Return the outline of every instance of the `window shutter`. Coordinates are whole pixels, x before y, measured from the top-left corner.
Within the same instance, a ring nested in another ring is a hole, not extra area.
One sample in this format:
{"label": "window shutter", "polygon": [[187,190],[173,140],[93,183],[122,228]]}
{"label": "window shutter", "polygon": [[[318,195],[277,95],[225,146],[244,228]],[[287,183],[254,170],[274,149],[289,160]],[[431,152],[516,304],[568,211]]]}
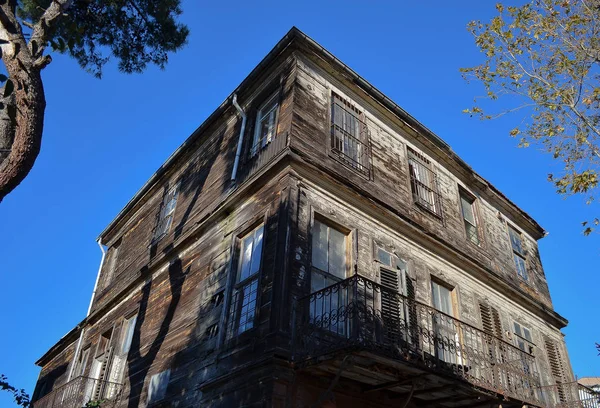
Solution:
{"label": "window shutter", "polygon": [[398,271],[394,271],[382,268],[380,274],[381,285],[388,290],[383,290],[381,295],[382,311],[384,316],[389,316],[390,319],[398,321],[400,314],[400,310],[399,299],[397,295],[399,292],[399,280]]}
{"label": "window shutter", "polygon": [[480,311],[480,315],[483,328],[484,332],[495,337],[502,338],[502,325],[499,313],[497,309],[486,304],[482,302],[479,303]]}
{"label": "window shutter", "polygon": [[550,365],[550,369],[557,386],[558,397],[561,402],[566,402],[566,398],[565,391],[562,385],[564,381],[564,370],[562,361],[558,347],[556,343],[550,339],[544,336],[544,342],[548,359]]}
{"label": "window shutter", "polygon": [[503,336],[503,332],[502,325],[499,313],[497,309],[493,307],[491,307],[492,317],[494,325],[495,335],[500,338],[504,337]]}

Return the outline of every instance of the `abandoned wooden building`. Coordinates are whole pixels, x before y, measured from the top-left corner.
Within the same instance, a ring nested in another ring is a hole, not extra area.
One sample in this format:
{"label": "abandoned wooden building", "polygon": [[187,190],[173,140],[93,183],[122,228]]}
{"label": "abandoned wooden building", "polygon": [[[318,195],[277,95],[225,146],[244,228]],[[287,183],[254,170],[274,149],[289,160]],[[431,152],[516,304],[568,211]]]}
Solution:
{"label": "abandoned wooden building", "polygon": [[554,311],[536,242],[546,233],[535,221],[465,163],[441,139],[304,33],[294,27],[219,107],[160,168],[98,237],[103,256],[87,316],[36,362],[42,369],[33,397],[35,408],[80,408],[90,401],[113,407],[462,407],[581,406],[561,329],[568,321]]}

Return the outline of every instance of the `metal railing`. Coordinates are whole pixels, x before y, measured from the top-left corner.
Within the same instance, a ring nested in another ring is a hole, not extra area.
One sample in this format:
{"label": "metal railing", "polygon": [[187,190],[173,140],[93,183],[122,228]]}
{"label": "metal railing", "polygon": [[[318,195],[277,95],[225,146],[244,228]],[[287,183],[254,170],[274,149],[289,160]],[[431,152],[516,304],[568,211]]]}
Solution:
{"label": "metal railing", "polygon": [[431,307],[402,295],[360,275],[356,275],[300,299],[295,307],[294,357],[296,361],[308,362],[316,358],[342,351],[355,350],[373,351],[401,360],[465,380],[474,385],[535,406],[541,406],[538,379],[534,357],[507,342]]}
{"label": "metal railing", "polygon": [[545,386],[540,387],[540,394],[544,402],[544,406],[550,408],[600,408],[600,392],[595,391],[576,382],[565,383]]}
{"label": "metal railing", "polygon": [[120,396],[121,388],[121,384],[80,376],[54,389],[49,393],[44,396],[33,403],[33,408],[81,408],[91,401],[102,401],[102,407],[113,407]]}
{"label": "metal railing", "polygon": [[331,151],[340,160],[350,167],[367,176],[370,176],[370,147],[368,143],[368,128],[367,124],[358,118],[354,113],[347,110],[341,105],[337,103],[333,103],[333,109],[334,115],[331,126]]}

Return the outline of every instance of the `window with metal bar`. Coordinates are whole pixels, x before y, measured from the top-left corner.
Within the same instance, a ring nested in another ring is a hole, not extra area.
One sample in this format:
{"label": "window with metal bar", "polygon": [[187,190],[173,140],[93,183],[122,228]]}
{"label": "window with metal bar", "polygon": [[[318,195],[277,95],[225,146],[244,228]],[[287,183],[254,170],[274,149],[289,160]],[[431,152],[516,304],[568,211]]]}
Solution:
{"label": "window with metal bar", "polygon": [[177,202],[178,196],[178,186],[176,185],[167,192],[163,199],[158,221],[157,227],[155,231],[154,237],[154,241],[158,241],[165,235],[168,233],[172,224]]}
{"label": "window with metal bar", "polygon": [[238,260],[238,264],[232,294],[229,313],[227,337],[232,338],[254,327],[257,304],[257,299],[259,279],[259,273],[261,266],[263,246],[264,224],[262,224],[241,238]]}
{"label": "window with metal bar", "polygon": [[515,229],[511,226],[509,226],[509,235],[516,269],[518,276],[522,278],[523,280],[528,281],[528,274],[526,266],[526,253],[524,248],[522,236],[520,232]]}
{"label": "window with metal bar", "polygon": [[364,120],[364,115],[360,110],[343,98],[332,92],[331,131],[331,150],[333,154],[347,165],[352,168],[368,176],[370,172],[370,151],[368,143],[368,128]]}
{"label": "window with metal bar", "polygon": [[478,229],[475,205],[475,198],[471,196],[465,192],[461,190],[460,193],[460,199],[461,211],[465,227],[466,234],[469,241],[478,246],[481,244],[480,234]]}
{"label": "window with metal bar", "polygon": [[275,138],[277,125],[279,105],[278,104],[278,94],[276,93],[268,98],[260,107],[257,112],[256,123],[250,153],[251,157],[255,155],[266,146]]}
{"label": "window with metal bar", "polygon": [[437,175],[432,171],[430,161],[422,155],[409,147],[407,148],[408,156],[408,160],[411,183],[411,189],[415,203],[429,211],[438,217],[442,218],[441,202],[437,184]]}

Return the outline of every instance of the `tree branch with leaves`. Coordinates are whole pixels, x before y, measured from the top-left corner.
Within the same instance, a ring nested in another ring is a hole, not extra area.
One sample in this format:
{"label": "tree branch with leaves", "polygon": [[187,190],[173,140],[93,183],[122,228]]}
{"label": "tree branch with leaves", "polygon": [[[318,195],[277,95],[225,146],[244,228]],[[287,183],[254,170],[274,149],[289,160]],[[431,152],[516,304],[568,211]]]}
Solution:
{"label": "tree branch with leaves", "polygon": [[164,69],[169,53],[179,50],[186,42],[189,30],[177,20],[182,12],[179,0],[0,0],[0,50],[2,59],[8,75],[0,75],[0,81],[5,84],[0,94],[0,108],[3,112],[0,116],[0,201],[23,181],[33,166],[41,147],[46,101],[41,71],[52,62],[51,54],[57,52],[72,56],[84,69],[100,79],[103,67],[113,56],[118,62],[118,68],[125,73],[140,73],[151,63]]}
{"label": "tree branch with leaves", "polygon": [[26,393],[24,389],[19,389],[9,384],[8,380],[6,376],[0,373],[0,390],[8,392],[12,394],[15,402],[19,407],[27,408],[31,406],[30,398],[28,394]]}
{"label": "tree branch with leaves", "polygon": [[[521,114],[521,123],[510,131],[511,137],[519,137],[519,147],[538,146],[561,162],[561,171],[547,175],[560,195],[583,195],[587,204],[592,204],[596,198],[599,180],[600,158],[600,0],[535,0],[520,7],[507,7],[501,4],[495,5],[498,13],[490,22],[473,21],[467,26],[475,39],[475,44],[485,56],[484,62],[474,67],[460,69],[466,81],[474,80],[482,84],[486,92],[485,96],[475,98],[475,105],[464,112],[484,120],[494,119],[509,114]],[[590,234],[600,223],[600,219],[582,221],[584,234]],[[494,106],[502,96],[510,107],[498,109]]]}

